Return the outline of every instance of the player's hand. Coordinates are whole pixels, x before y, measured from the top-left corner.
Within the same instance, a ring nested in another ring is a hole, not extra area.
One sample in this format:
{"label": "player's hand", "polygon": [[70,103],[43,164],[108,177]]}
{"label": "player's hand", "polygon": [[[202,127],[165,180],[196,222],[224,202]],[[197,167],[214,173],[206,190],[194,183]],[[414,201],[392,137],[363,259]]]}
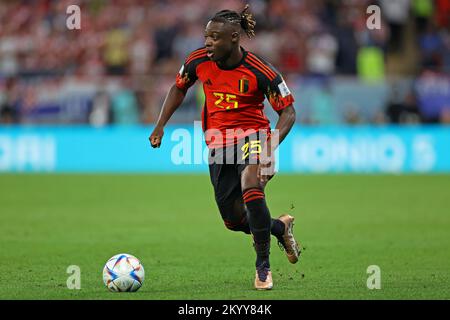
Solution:
{"label": "player's hand", "polygon": [[158,126],[156,126],[149,138],[150,143],[153,148],[159,148],[161,144],[162,138],[164,134],[164,131],[162,127]]}

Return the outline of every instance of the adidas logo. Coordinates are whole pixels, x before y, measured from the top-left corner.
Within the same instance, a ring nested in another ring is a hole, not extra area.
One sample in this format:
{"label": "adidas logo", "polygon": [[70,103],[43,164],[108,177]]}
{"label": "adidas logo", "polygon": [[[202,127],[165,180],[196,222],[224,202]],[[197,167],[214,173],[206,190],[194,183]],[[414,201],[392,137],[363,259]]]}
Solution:
{"label": "adidas logo", "polygon": [[208,80],[204,83],[207,85],[212,85],[212,83],[210,79],[208,77]]}

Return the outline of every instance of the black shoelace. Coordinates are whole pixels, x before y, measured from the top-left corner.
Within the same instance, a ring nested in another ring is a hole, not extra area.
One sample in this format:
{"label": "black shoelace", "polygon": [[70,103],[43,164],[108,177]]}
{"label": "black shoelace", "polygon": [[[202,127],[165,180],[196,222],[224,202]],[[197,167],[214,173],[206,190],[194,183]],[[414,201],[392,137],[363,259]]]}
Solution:
{"label": "black shoelace", "polygon": [[265,267],[261,267],[263,268],[258,268],[257,271],[258,277],[261,281],[265,282],[267,278],[269,270],[269,268]]}
{"label": "black shoelace", "polygon": [[286,246],[283,238],[282,237],[278,238],[277,236],[278,244],[278,245],[281,251],[285,251],[286,250]]}

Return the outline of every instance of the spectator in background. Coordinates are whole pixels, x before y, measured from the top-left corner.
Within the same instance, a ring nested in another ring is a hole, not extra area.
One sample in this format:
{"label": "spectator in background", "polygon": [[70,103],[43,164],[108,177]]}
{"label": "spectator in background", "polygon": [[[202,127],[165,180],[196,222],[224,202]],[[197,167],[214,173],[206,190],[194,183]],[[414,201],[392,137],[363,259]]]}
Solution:
{"label": "spectator in background", "polygon": [[450,125],[450,107],[443,109],[441,113],[440,122],[441,124]]}
{"label": "spectator in background", "polygon": [[407,94],[404,101],[404,114],[400,117],[401,123],[410,124],[417,124],[422,122],[422,116],[419,109],[415,92],[411,89]]}
{"label": "spectator in background", "polygon": [[11,124],[15,122],[14,119],[15,117],[14,110],[7,105],[1,105],[0,108],[0,124]]}
{"label": "spectator in background", "polygon": [[360,79],[365,81],[372,82],[382,81],[384,79],[385,69],[385,61],[383,51],[379,48],[375,46],[360,47],[358,51],[357,62],[357,72]]}
{"label": "spectator in background", "polygon": [[122,81],[121,87],[123,88],[114,93],[111,98],[111,103],[113,119],[114,123],[119,124],[136,124],[140,123],[139,108],[138,102],[134,91],[132,91],[131,86],[130,78],[124,77]]}
{"label": "spectator in background", "polygon": [[124,75],[127,71],[126,67],[129,59],[128,52],[128,33],[125,28],[117,27],[107,33],[105,41],[104,54],[104,59],[106,66],[108,75]]}
{"label": "spectator in background", "polygon": [[421,112],[424,123],[438,123],[442,115],[442,111],[447,108],[450,108],[450,77],[444,73],[429,69],[424,69],[421,73],[419,77],[414,80],[414,89],[417,94],[417,100],[420,112]]}
{"label": "spectator in background", "polygon": [[154,58],[154,54],[155,49],[151,41],[152,40],[149,34],[146,29],[145,25],[141,25],[137,30],[134,35],[132,42],[129,48],[130,52],[130,57],[131,61],[130,68],[130,73],[134,75],[148,75],[150,70],[151,63]]}
{"label": "spectator in background", "polygon": [[[356,62],[357,73],[359,78],[365,81],[372,82],[379,82],[384,80],[386,61],[386,52],[388,48],[387,44],[389,37],[389,28],[383,20],[380,21],[381,24],[379,29],[368,29],[366,24],[367,22],[365,18],[359,16],[354,19],[354,27],[356,36],[358,43]],[[361,8],[364,12],[367,8]],[[380,118],[377,122],[381,122]]]}
{"label": "spectator in background", "polygon": [[311,122],[314,124],[327,125],[334,125],[339,123],[336,107],[332,93],[331,85],[329,80],[325,80],[321,86],[320,85],[320,90],[316,90],[312,98]]}
{"label": "spectator in background", "polygon": [[403,49],[403,37],[406,23],[409,15],[410,5],[410,0],[380,0],[381,9],[383,16],[386,20],[389,25],[390,31],[389,45],[388,46],[389,50],[396,52]]}
{"label": "spectator in background", "polygon": [[101,57],[101,53],[100,50],[88,49],[85,54],[83,58],[83,62],[79,69],[77,73],[82,75],[94,78],[99,76],[103,76],[105,73],[105,67]]}
{"label": "spectator in background", "polygon": [[16,78],[12,77],[5,80],[5,85],[3,101],[0,101],[0,124],[12,124],[18,122],[18,111],[19,106],[18,101],[18,95],[16,83]]}
{"label": "spectator in background", "polygon": [[443,29],[441,32],[442,37],[444,46],[442,54],[443,56],[443,69],[442,71],[447,74],[450,74],[450,28],[446,29],[448,30]]}
{"label": "spectator in background", "polygon": [[[77,0],[82,12],[82,31],[69,31],[66,27],[66,7],[75,2],[68,0],[48,0],[38,1],[12,0],[0,2],[0,77],[19,74],[16,92],[20,92],[20,114],[12,117],[32,123],[36,120],[32,116],[41,107],[37,101],[47,87],[48,75],[60,77],[55,92],[65,95],[59,88],[75,77],[102,93],[103,86],[96,86],[96,79],[105,75],[108,83],[127,75],[141,86],[132,88],[130,82],[124,82],[127,87],[117,89],[109,102],[120,115],[118,106],[129,105],[135,121],[154,122],[165,94],[163,87],[178,71],[186,53],[204,45],[203,31],[197,22],[209,16],[211,12],[226,8],[237,10],[243,5],[241,0],[222,1],[210,0],[166,0],[162,1],[132,0]],[[397,58],[398,62],[418,66],[419,70],[410,67],[409,76],[425,68],[450,73],[450,35],[448,30],[450,15],[450,0],[250,0],[253,13],[257,16],[256,38],[243,42],[243,46],[278,65],[282,73],[295,79],[311,75],[359,75],[361,79],[376,80],[384,79],[385,73],[392,76],[392,68],[385,68],[393,54],[386,47],[397,44],[410,12],[422,31],[420,39],[417,33],[417,52],[404,52],[410,59]],[[366,24],[366,9],[369,4],[381,4],[382,26],[380,30],[368,30]],[[316,118],[323,119],[321,110],[331,107],[330,91],[326,90],[316,96],[314,104],[318,106]],[[192,115],[201,104],[195,99],[186,99],[186,116],[179,119],[194,119]],[[106,123],[100,108],[91,114],[84,114],[83,120],[92,115],[91,123]],[[347,121],[355,122],[361,109],[347,113]],[[96,104],[105,105],[101,93]],[[5,111],[5,118],[11,119],[11,112]],[[432,116],[438,122],[439,113]],[[137,104],[139,115],[134,115]],[[55,106],[61,101],[52,101]],[[418,101],[423,104],[419,94]],[[390,37],[390,28],[394,29]]]}
{"label": "spectator in background", "polygon": [[20,39],[13,37],[6,37],[8,36],[2,38],[0,32],[0,37],[2,40],[0,43],[0,73],[7,75],[14,75],[18,73],[19,69],[19,64],[17,54],[20,45],[19,43]]}
{"label": "spectator in background", "polygon": [[[279,61],[278,65],[280,70],[284,73],[289,72],[285,70],[283,59],[283,51],[288,50],[285,45],[293,39],[287,35],[284,31],[279,35],[273,32],[264,30],[258,33],[258,37],[253,38],[249,41],[244,38],[242,39],[244,47],[248,50],[252,51],[257,50],[261,56],[267,60],[272,61]],[[297,47],[296,50],[296,55],[301,57],[304,50],[300,49],[303,47]],[[293,41],[302,43],[300,35]],[[302,67],[299,66],[299,69],[296,69],[296,72],[302,71]],[[279,48],[279,50],[274,50],[274,48]],[[244,42],[248,42],[248,44]]]}
{"label": "spectator in background", "polygon": [[450,25],[450,1],[448,0],[435,0],[436,6],[435,14],[436,16],[436,22],[438,27],[441,28],[446,28],[448,29]]}
{"label": "spectator in background", "polygon": [[174,24],[172,15],[169,11],[168,13],[162,13],[158,16],[157,21],[157,27],[154,33],[154,38],[156,51],[155,60],[156,63],[162,60],[169,59],[173,57],[173,45],[178,31],[177,24]]}
{"label": "spectator in background", "polygon": [[335,70],[335,65],[336,55],[338,48],[338,44],[335,38],[332,34],[328,32],[324,29],[319,29],[311,35],[307,43],[307,55],[308,57],[306,62],[308,67],[308,70],[312,75],[327,76],[334,74]]}
{"label": "spectator in background", "polygon": [[344,114],[343,119],[344,117],[344,123],[351,125],[357,125],[362,123],[361,113],[358,111],[358,107],[354,104],[349,102],[344,107]]}
{"label": "spectator in background", "polygon": [[302,57],[301,53],[305,51],[305,47],[304,43],[306,39],[304,37],[301,33],[297,32],[291,28],[285,28],[282,34],[278,40],[273,39],[272,47],[279,47],[279,51],[277,56],[275,58],[275,51],[271,54],[266,55],[265,58],[271,57],[280,61],[279,65],[280,71],[286,74],[302,72],[304,73],[305,69],[304,65],[305,63]]}
{"label": "spectator in background", "polygon": [[336,62],[337,72],[341,74],[348,75],[356,75],[356,60],[358,48],[358,45],[356,40],[355,33],[350,20],[346,15],[340,12],[337,18],[337,26],[333,31],[337,40],[337,46],[338,50],[336,58]]}
{"label": "spectator in background", "polygon": [[448,108],[444,108],[441,112],[440,117],[440,122],[441,124],[450,125],[450,106],[446,107]]}
{"label": "spectator in background", "polygon": [[185,57],[187,52],[191,52],[195,50],[204,46],[204,40],[198,36],[204,33],[203,29],[197,24],[193,23],[191,24],[186,24],[181,27],[179,32],[176,36],[174,40],[173,50],[177,58],[182,61]]}
{"label": "spectator in background", "polygon": [[437,29],[434,23],[429,23],[427,27],[425,32],[419,37],[419,43],[421,58],[421,63],[424,68],[432,68],[436,69],[443,65],[444,59],[445,58],[441,55],[445,52],[444,41]]}
{"label": "spectator in background", "polygon": [[433,6],[433,0],[412,0],[412,11],[415,19],[415,23],[416,29],[419,35],[427,30],[428,24],[432,17],[434,9]]}
{"label": "spectator in background", "polygon": [[91,126],[98,127],[102,127],[110,123],[111,123],[111,117],[112,117],[109,98],[107,92],[103,91],[99,91],[94,98],[92,104],[92,108],[91,112],[89,116],[89,122]]}
{"label": "spectator in background", "polygon": [[421,117],[414,92],[412,90],[403,97],[399,89],[395,85],[392,91],[391,96],[386,107],[386,115],[389,122],[395,124],[421,123]]}

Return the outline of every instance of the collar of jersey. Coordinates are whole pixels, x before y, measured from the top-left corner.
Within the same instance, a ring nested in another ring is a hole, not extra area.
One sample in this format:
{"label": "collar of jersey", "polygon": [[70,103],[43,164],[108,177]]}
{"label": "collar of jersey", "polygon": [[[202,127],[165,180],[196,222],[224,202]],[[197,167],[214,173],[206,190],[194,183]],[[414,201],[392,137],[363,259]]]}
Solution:
{"label": "collar of jersey", "polygon": [[242,59],[237,63],[236,64],[229,67],[220,67],[216,62],[217,67],[222,70],[231,70],[236,68],[241,65],[244,61],[247,55],[247,52],[242,46],[240,47],[243,53]]}

